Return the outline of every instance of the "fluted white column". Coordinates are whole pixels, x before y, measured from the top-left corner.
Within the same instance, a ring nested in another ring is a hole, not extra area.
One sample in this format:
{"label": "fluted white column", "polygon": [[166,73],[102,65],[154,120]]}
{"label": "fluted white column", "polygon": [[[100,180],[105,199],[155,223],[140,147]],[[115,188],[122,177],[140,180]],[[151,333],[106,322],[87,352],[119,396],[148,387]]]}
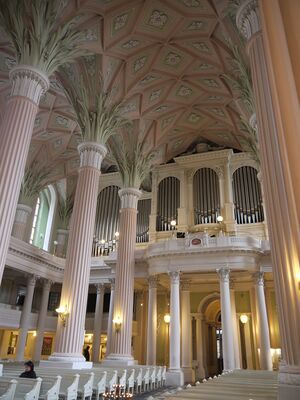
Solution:
{"label": "fluted white column", "polygon": [[[282,16],[281,5],[277,0],[270,2],[266,1],[246,0],[241,3],[236,18],[237,26],[247,40],[247,48],[249,56],[256,107],[259,145],[261,156],[261,165],[268,223],[274,279],[279,317],[280,334],[282,347],[282,359],[279,371],[279,399],[293,399],[299,398],[300,378],[300,318],[296,317],[300,315],[300,304],[299,287],[297,278],[300,262],[299,199],[299,168],[299,158],[298,154],[299,142],[298,127],[294,120],[299,119],[299,103],[298,98],[293,80],[291,63]],[[278,56],[276,65],[271,61],[275,50]],[[290,111],[282,113],[283,106]],[[281,71],[280,77],[275,72]],[[289,83],[285,82],[285,74]]]}
{"label": "fluted white column", "polygon": [[31,311],[34,292],[37,277],[33,275],[30,275],[27,280],[27,289],[25,299],[22,310],[20,322],[19,334],[17,347],[16,354],[16,361],[20,361],[24,360],[24,354],[29,326],[30,315]]}
{"label": "fluted white column", "polygon": [[260,352],[259,356],[260,364],[260,368],[264,370],[272,370],[272,360],[269,329],[268,318],[265,298],[264,287],[264,280],[263,273],[259,272],[255,276],[255,287],[257,308],[258,326],[258,334],[260,345]]}
{"label": "fluted white column", "polygon": [[49,280],[44,280],[43,284],[43,288],[41,304],[38,319],[37,328],[36,343],[35,341],[34,359],[35,361],[39,361],[41,357],[41,354],[45,329],[45,325],[47,314],[48,305],[51,286],[53,282]]}
{"label": "fluted white column", "polygon": [[217,271],[219,276],[220,282],[220,294],[221,308],[222,330],[223,359],[223,367],[224,371],[234,370],[235,366],[234,350],[233,335],[233,327],[232,320],[230,299],[229,278],[230,272],[228,268],[222,268]]}
{"label": "fluted white column", "polygon": [[23,65],[20,65],[13,68],[10,72],[11,93],[7,101],[2,122],[0,128],[0,194],[0,284],[1,281],[7,255],[10,237],[11,233],[23,176],[35,120],[41,95],[49,89],[49,80],[43,73],[35,68]]}
{"label": "fluted white column", "polygon": [[186,381],[191,383],[194,379],[192,367],[192,341],[190,305],[190,281],[182,281],[181,286],[181,332],[182,354],[182,367]]}
{"label": "fluted white column", "polygon": [[107,358],[110,360],[132,363],[133,359],[131,352],[132,330],[133,307],[134,285],[134,272],[135,262],[134,255],[136,239],[137,205],[141,194],[140,190],[133,188],[125,188],[118,191],[121,201],[119,237],[119,242],[115,278],[115,288],[114,311],[113,319],[121,321],[121,328],[117,331],[113,325],[112,346],[112,352]]}
{"label": "fluted white column", "polygon": [[147,336],[147,359],[146,363],[149,365],[156,365],[156,349],[157,327],[157,290],[158,276],[150,276],[148,280],[149,284],[148,307],[148,313]]}
{"label": "fluted white column", "polygon": [[103,284],[96,284],[97,295],[96,300],[95,316],[94,320],[93,341],[93,347],[92,358],[94,362],[99,362],[100,349],[101,339],[102,326],[103,312],[103,306],[105,289],[105,285]]}
{"label": "fluted white column", "polygon": [[110,279],[111,290],[110,293],[110,300],[109,311],[107,329],[107,333],[106,352],[106,356],[108,356],[111,352],[112,335],[113,323],[114,302],[115,284],[115,279]]}
{"label": "fluted white column", "polygon": [[57,242],[55,251],[55,255],[58,257],[63,257],[65,254],[65,250],[68,237],[69,233],[69,230],[62,229],[58,229],[57,232],[57,237],[56,242]]}
{"label": "fluted white column", "polygon": [[205,339],[203,327],[203,322],[204,318],[203,314],[200,314],[196,316],[196,325],[197,345],[197,352],[198,370],[198,374],[197,379],[204,379],[206,375],[204,365],[204,356],[203,349],[205,345]]}
{"label": "fluted white column", "polygon": [[239,369],[241,368],[240,363],[241,358],[240,347],[240,343],[238,335],[238,322],[236,312],[235,292],[234,288],[234,284],[230,281],[230,296],[231,310],[231,314],[233,330],[233,334],[234,352],[235,365],[235,369]]}
{"label": "fluted white column", "polygon": [[170,348],[169,352],[170,356],[170,361],[169,370],[174,371],[180,370],[180,308],[180,292],[179,288],[180,278],[180,272],[169,272],[170,278]]}
{"label": "fluted white column", "polygon": [[17,206],[13,227],[12,232],[12,236],[13,236],[21,240],[26,240],[25,236],[26,232],[28,218],[32,212],[32,208],[26,205],[22,204],[18,204]]}
{"label": "fluted white column", "polygon": [[95,220],[97,201],[98,187],[102,160],[106,154],[106,148],[100,144],[94,143],[81,143],[78,148],[80,156],[80,162],[79,175],[76,190],[74,203],[73,214],[69,237],[64,274],[60,306],[67,309],[69,313],[65,326],[59,317],[58,321],[55,345],[55,351],[48,360],[56,361],[85,362],[82,352],[84,337],[87,300],[88,295],[90,271],[92,244]]}

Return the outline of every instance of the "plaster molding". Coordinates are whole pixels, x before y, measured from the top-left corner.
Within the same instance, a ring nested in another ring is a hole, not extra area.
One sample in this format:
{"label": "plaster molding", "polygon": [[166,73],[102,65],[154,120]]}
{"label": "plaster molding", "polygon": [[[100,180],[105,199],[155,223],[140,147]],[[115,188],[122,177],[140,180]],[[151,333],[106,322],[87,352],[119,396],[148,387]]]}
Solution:
{"label": "plaster molding", "polygon": [[149,289],[156,289],[159,281],[159,279],[157,275],[153,275],[148,278]]}
{"label": "plaster molding", "polygon": [[245,0],[241,5],[236,15],[236,24],[239,30],[248,41],[257,33],[261,31],[261,25],[257,0]]}
{"label": "plaster molding", "polygon": [[222,283],[229,282],[230,276],[230,269],[227,267],[223,267],[217,270],[217,271],[219,278]]}
{"label": "plaster molding", "polygon": [[264,288],[264,272],[257,272],[253,275],[255,282],[255,284],[259,286],[263,286]]}
{"label": "plaster molding", "polygon": [[178,271],[173,271],[168,273],[170,277],[170,280],[171,284],[178,284],[179,286],[180,278],[180,272]]}

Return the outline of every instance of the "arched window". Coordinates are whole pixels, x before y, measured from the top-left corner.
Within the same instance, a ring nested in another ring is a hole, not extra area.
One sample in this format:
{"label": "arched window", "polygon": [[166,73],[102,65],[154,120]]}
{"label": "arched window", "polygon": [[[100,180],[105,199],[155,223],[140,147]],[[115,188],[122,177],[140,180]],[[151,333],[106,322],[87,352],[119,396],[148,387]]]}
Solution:
{"label": "arched window", "polygon": [[258,223],[264,221],[264,216],[262,198],[260,183],[257,177],[257,172],[255,168],[248,166],[243,166],[235,171],[233,175],[233,192],[235,208],[235,216],[237,224],[243,224]]}
{"label": "arched window", "polygon": [[108,253],[115,248],[116,242],[116,238],[115,234],[119,229],[119,222],[120,200],[118,192],[121,189],[117,186],[112,185],[105,188],[98,194],[95,228],[93,247],[93,256],[99,256]]}
{"label": "arched window", "polygon": [[157,209],[158,213],[157,218],[157,231],[168,231],[172,229],[171,222],[174,219],[177,223],[178,213],[177,209],[180,207],[180,181],[175,177],[167,177],[160,182],[158,188],[158,196]]}
{"label": "arched window", "polygon": [[138,204],[137,225],[136,242],[139,243],[144,243],[149,241],[149,216],[151,212],[151,199],[142,199],[144,200],[139,200]]}
{"label": "arched window", "polygon": [[217,223],[217,217],[220,212],[220,204],[219,181],[218,176],[215,171],[209,168],[200,168],[195,174],[193,180],[193,194],[194,214],[194,218],[195,224]]}
{"label": "arched window", "polygon": [[53,221],[55,213],[56,203],[56,193],[52,185],[49,185],[39,193],[36,204],[34,214],[31,232],[30,238],[29,242],[37,247],[41,248],[47,251],[49,250],[50,241],[52,229]]}
{"label": "arched window", "polygon": [[37,221],[40,207],[41,202],[40,197],[38,197],[35,208],[33,220],[32,226],[29,243],[32,244],[34,239],[37,225]]}

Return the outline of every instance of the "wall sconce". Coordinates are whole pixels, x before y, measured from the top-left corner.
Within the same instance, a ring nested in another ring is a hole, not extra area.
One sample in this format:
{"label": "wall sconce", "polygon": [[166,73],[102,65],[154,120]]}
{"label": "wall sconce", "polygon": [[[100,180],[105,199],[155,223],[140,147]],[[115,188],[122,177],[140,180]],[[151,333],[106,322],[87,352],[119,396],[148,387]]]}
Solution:
{"label": "wall sconce", "polygon": [[173,230],[174,228],[175,230],[176,224],[176,220],[171,220],[170,224]]}
{"label": "wall sconce", "polygon": [[246,324],[247,323],[249,319],[247,315],[246,314],[242,314],[240,317],[240,320],[242,324]]}
{"label": "wall sconce", "polygon": [[115,232],[115,236],[116,240],[118,240],[120,235],[119,232]]}
{"label": "wall sconce", "polygon": [[170,324],[171,318],[170,314],[165,314],[164,317],[164,321],[166,324]]}
{"label": "wall sconce", "polygon": [[122,320],[120,316],[117,316],[117,317],[113,319],[113,322],[115,326],[115,331],[118,332],[120,331],[122,323]]}
{"label": "wall sconce", "polygon": [[57,313],[59,317],[62,321],[64,328],[66,325],[66,321],[69,314],[69,311],[67,305],[63,306],[65,307],[61,306],[55,310]]}
{"label": "wall sconce", "polygon": [[33,331],[32,333],[33,337],[36,337],[37,335],[37,331]]}
{"label": "wall sconce", "polygon": [[217,218],[217,222],[220,226],[220,231],[219,235],[222,236],[223,236],[223,221],[224,219],[222,215],[218,215]]}
{"label": "wall sconce", "polygon": [[217,222],[220,223],[224,222],[223,221],[223,216],[219,215],[217,218]]}

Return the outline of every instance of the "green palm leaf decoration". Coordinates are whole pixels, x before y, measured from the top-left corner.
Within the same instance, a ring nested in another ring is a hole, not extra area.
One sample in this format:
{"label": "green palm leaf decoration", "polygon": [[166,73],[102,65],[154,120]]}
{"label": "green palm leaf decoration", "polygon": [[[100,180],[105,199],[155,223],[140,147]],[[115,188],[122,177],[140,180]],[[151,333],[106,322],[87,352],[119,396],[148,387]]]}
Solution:
{"label": "green palm leaf decoration", "polygon": [[133,134],[132,128],[127,128],[129,129],[121,134],[111,137],[108,143],[110,153],[118,167],[122,182],[124,188],[135,188],[140,189],[142,182],[148,177],[156,155],[156,150],[145,153],[142,143],[138,139],[138,135]]}
{"label": "green palm leaf decoration", "polygon": [[59,20],[60,0],[0,0],[0,24],[4,29],[9,37],[16,52],[16,56],[18,64],[34,66],[48,76],[57,70],[59,66],[66,62],[70,62],[82,54],[84,50],[78,47],[82,34],[74,29],[74,20],[66,21],[59,27],[56,22]]}
{"label": "green palm leaf decoration", "polygon": [[[64,66],[60,71],[59,75],[65,90],[66,95],[74,109],[78,123],[81,129],[82,139],[85,141],[96,142],[105,145],[109,137],[117,133],[119,129],[129,124],[128,119],[123,115],[124,111],[122,103],[118,102],[113,103],[111,92],[105,90],[104,83],[100,70],[100,56],[96,56],[81,57],[76,64]],[[90,63],[95,64],[95,70],[91,73]]]}
{"label": "green palm leaf decoration", "polygon": [[74,202],[74,193],[71,194],[64,197],[60,195],[58,199],[58,215],[60,220],[59,224],[59,228],[67,230],[69,226],[70,218],[73,210]]}
{"label": "green palm leaf decoration", "polygon": [[26,167],[23,179],[21,185],[19,200],[19,204],[24,204],[30,206],[32,206],[33,201],[45,187],[47,184],[47,178],[50,176],[51,172],[49,169],[44,167],[40,168],[36,161],[30,165],[30,166]]}

